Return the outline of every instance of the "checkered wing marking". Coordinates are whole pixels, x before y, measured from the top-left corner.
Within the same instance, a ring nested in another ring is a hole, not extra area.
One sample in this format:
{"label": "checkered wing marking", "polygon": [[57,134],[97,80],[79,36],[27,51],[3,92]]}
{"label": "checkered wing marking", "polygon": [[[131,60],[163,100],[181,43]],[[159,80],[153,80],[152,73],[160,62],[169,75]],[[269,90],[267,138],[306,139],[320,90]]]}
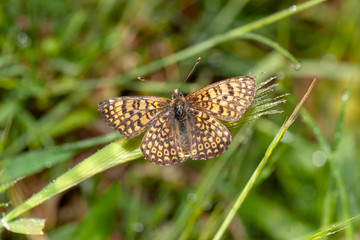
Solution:
{"label": "checkered wing marking", "polygon": [[191,126],[189,129],[190,157],[195,160],[202,159],[207,159],[216,157],[226,150],[231,142],[231,135],[228,129],[220,122],[211,115],[201,111],[194,109],[192,109],[188,117],[188,120]]}
{"label": "checkered wing marking", "polygon": [[108,99],[101,101],[98,106],[98,110],[108,125],[112,127],[128,138],[132,138],[138,135],[146,129],[150,124],[152,119],[153,119],[166,110],[170,103],[170,99],[159,97],[145,97],[127,97],[120,97]]}
{"label": "checkered wing marking", "polygon": [[181,139],[180,132],[179,123],[174,117],[173,112],[169,111],[157,119],[153,120],[150,127],[144,136],[141,145],[141,150],[145,158],[156,164],[165,165],[173,164],[181,162],[187,159],[188,154],[184,152],[186,147],[182,145],[185,144]]}
{"label": "checkered wing marking", "polygon": [[255,95],[256,84],[254,79],[248,76],[241,76],[220,81],[205,87],[186,96],[186,98],[190,103],[192,108],[195,108],[201,111],[205,111],[222,120],[229,121],[237,121],[242,116],[246,109],[251,103]]}

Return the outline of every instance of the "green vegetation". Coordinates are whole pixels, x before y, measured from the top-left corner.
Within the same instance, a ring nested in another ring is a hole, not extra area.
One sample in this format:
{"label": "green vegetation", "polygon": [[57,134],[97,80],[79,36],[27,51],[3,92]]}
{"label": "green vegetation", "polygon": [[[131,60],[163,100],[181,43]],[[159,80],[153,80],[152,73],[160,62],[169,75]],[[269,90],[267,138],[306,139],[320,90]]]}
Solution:
{"label": "green vegetation", "polygon": [[[16,1],[5,0],[0,6],[0,175],[1,239],[26,239],[25,234],[45,234],[51,239],[316,239],[356,239],[360,234],[360,194],[359,107],[360,52],[359,48],[360,2],[356,0],[334,1],[314,0],[291,6],[288,1],[158,1],[135,0],[131,1]],[[139,147],[141,136],[128,140],[105,125],[97,111],[97,103],[103,99],[123,95],[152,95],[170,97],[171,89],[179,87],[199,55],[203,59],[181,91],[189,93],[215,81],[241,75],[254,75],[259,83],[277,75],[276,85],[267,84],[258,90],[256,102],[240,122],[226,125],[231,129],[233,140],[228,150],[218,158],[205,161],[189,161],[173,166],[157,166],[143,159]],[[315,77],[318,81],[300,111],[295,110]],[[151,82],[137,81],[138,75]]]}

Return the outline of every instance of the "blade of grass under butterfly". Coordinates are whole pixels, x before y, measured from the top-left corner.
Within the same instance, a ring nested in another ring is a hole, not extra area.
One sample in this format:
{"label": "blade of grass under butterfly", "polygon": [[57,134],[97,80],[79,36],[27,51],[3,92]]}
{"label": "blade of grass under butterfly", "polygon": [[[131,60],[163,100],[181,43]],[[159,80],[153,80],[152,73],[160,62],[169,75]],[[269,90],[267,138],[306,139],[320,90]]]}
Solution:
{"label": "blade of grass under butterfly", "polygon": [[294,5],[288,8],[277,12],[271,15],[250,23],[244,26],[239,27],[231,30],[222,34],[216,35],[204,41],[189,47],[167,57],[162,58],[140,67],[136,68],[123,76],[117,78],[123,82],[125,82],[138,76],[142,76],[155,71],[163,67],[176,62],[180,61],[189,57],[197,55],[205,50],[213,47],[220,43],[234,39],[238,38],[244,34],[260,28],[275,22],[299,12],[307,9],[312,7],[326,0],[313,0],[298,5]]}
{"label": "blade of grass under butterfly", "polygon": [[226,217],[224,221],[218,230],[213,239],[219,240],[223,235],[228,226],[238,210],[241,206],[244,200],[262,171],[269,159],[274,149],[277,145],[287,130],[295,120],[297,116],[298,112],[307,98],[311,92],[317,80],[316,77],[312,82],[304,96],[294,110],[290,117],[284,124],[279,131],[269,146],[263,158],[251,177],[243,190],[239,195],[236,200]]}
{"label": "blade of grass under butterfly", "polygon": [[12,210],[2,218],[1,223],[9,223],[9,222],[23,213],[40,204],[54,196],[64,191],[98,173],[117,165],[122,164],[135,159],[141,157],[141,153],[138,142],[140,138],[129,139],[123,138],[108,145],[99,151],[89,157],[50,183],[38,193],[34,195],[23,203]]}

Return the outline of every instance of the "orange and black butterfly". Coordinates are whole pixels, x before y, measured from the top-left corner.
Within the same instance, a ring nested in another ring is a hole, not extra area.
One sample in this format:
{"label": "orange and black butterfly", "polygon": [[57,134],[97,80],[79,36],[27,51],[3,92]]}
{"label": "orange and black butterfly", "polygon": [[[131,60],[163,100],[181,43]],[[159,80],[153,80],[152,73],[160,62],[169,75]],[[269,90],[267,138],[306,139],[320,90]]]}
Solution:
{"label": "orange and black butterfly", "polygon": [[147,159],[156,164],[166,165],[178,163],[190,158],[196,160],[214,158],[226,151],[232,139],[229,131],[218,119],[233,122],[239,120],[247,108],[252,102],[255,96],[256,84],[254,78],[247,76],[240,76],[217,82],[185,96],[177,89],[174,90],[171,99],[152,96],[128,96],[112,98],[101,101],[97,107],[107,124],[128,138],[133,138],[148,129],[143,138],[141,145],[142,154]]}

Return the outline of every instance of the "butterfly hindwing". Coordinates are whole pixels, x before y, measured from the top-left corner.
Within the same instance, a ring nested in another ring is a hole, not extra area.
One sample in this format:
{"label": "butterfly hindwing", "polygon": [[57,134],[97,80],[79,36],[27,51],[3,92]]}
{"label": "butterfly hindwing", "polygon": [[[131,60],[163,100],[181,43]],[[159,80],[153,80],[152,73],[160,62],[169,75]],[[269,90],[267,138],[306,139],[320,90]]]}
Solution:
{"label": "butterfly hindwing", "polygon": [[173,164],[186,160],[188,156],[185,151],[186,147],[183,145],[186,144],[181,139],[181,134],[179,131],[179,121],[178,123],[171,112],[167,112],[157,119],[152,122],[150,127],[144,136],[141,145],[141,150],[144,157],[154,163],[162,165],[166,165]]}
{"label": "butterfly hindwing", "polygon": [[204,112],[194,109],[193,109],[188,117],[189,125],[191,126],[189,130],[190,153],[190,157],[195,160],[202,159],[207,159],[211,158],[216,157],[226,150],[231,142],[231,135],[227,128],[220,122],[216,119],[210,115]]}

